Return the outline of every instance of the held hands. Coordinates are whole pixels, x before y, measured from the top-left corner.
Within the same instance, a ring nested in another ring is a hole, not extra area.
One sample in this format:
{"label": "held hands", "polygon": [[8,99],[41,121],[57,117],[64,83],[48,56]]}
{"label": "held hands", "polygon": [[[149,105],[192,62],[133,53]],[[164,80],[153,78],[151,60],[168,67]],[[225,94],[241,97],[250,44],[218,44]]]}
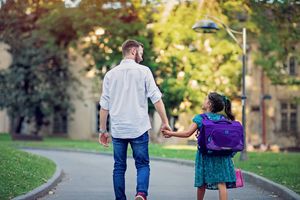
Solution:
{"label": "held hands", "polygon": [[99,143],[105,147],[109,147],[108,143],[109,145],[109,134],[107,133],[99,133],[99,140],[98,138]]}
{"label": "held hands", "polygon": [[173,136],[173,134],[172,136],[173,131],[167,130],[163,130],[162,132],[165,138],[169,138]]}
{"label": "held hands", "polygon": [[172,130],[169,125],[170,124],[162,124],[161,131],[163,134],[165,138],[169,138],[173,135],[169,134],[173,131]]}

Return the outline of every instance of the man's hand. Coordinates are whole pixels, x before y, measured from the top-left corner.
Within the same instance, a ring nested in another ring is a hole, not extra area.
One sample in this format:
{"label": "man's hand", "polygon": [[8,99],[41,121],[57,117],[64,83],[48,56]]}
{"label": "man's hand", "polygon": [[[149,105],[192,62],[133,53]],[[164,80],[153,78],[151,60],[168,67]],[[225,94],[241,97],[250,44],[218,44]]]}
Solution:
{"label": "man's hand", "polygon": [[161,131],[166,130],[172,131],[170,130],[172,130],[170,126],[168,125],[170,124],[162,124],[161,129]]}
{"label": "man's hand", "polygon": [[161,98],[159,101],[158,101],[154,104],[155,108],[159,115],[162,121],[161,132],[165,131],[163,130],[167,130],[171,131],[171,129],[168,123],[168,119],[166,113],[163,101],[162,100]]}
{"label": "man's hand", "polygon": [[161,128],[161,132],[162,132],[165,138],[169,138],[172,136],[168,135],[166,135],[165,136],[164,131],[172,131],[171,126],[170,128],[169,124],[162,124]]}
{"label": "man's hand", "polygon": [[109,134],[107,133],[99,133],[99,140],[98,138],[99,143],[105,147],[108,147],[109,141],[108,142],[109,138]]}

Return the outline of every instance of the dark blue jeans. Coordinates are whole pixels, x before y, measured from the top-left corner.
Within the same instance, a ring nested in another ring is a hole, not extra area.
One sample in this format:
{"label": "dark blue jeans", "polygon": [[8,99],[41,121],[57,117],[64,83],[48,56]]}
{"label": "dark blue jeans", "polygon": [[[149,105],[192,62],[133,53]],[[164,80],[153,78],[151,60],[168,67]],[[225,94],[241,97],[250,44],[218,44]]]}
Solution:
{"label": "dark blue jeans", "polygon": [[130,139],[126,139],[112,138],[113,147],[114,153],[114,162],[113,179],[114,189],[116,200],[126,200],[125,189],[125,173],[127,166],[126,162],[127,158],[127,152],[128,144],[130,144],[133,153],[133,157],[135,161],[135,165],[137,170],[137,181],[136,192],[142,192],[148,195],[149,179],[150,171],[149,162],[149,158],[148,147],[149,139],[148,132],[146,132],[138,138]]}

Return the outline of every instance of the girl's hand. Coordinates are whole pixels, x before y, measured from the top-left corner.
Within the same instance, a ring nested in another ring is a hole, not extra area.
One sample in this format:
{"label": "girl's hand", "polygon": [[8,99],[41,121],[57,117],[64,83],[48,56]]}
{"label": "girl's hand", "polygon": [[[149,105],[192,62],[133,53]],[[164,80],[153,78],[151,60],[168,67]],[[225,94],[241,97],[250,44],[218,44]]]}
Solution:
{"label": "girl's hand", "polygon": [[169,138],[173,136],[172,135],[173,132],[169,130],[163,130],[162,132],[165,138]]}

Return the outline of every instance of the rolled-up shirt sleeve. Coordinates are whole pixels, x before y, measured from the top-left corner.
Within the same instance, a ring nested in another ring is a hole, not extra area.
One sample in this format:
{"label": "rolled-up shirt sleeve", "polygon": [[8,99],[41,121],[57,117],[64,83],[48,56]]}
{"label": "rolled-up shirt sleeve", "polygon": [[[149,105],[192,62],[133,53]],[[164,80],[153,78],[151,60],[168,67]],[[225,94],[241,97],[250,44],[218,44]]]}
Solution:
{"label": "rolled-up shirt sleeve", "polygon": [[100,99],[100,103],[99,101],[101,108],[102,108],[106,110],[109,110],[109,99],[110,101],[109,92],[109,81],[108,74],[106,74],[103,81],[102,92]]}
{"label": "rolled-up shirt sleeve", "polygon": [[156,84],[154,80],[154,78],[150,70],[148,68],[147,72],[146,85],[146,89],[147,97],[150,98],[150,99],[153,104],[160,100],[162,96],[162,94]]}

